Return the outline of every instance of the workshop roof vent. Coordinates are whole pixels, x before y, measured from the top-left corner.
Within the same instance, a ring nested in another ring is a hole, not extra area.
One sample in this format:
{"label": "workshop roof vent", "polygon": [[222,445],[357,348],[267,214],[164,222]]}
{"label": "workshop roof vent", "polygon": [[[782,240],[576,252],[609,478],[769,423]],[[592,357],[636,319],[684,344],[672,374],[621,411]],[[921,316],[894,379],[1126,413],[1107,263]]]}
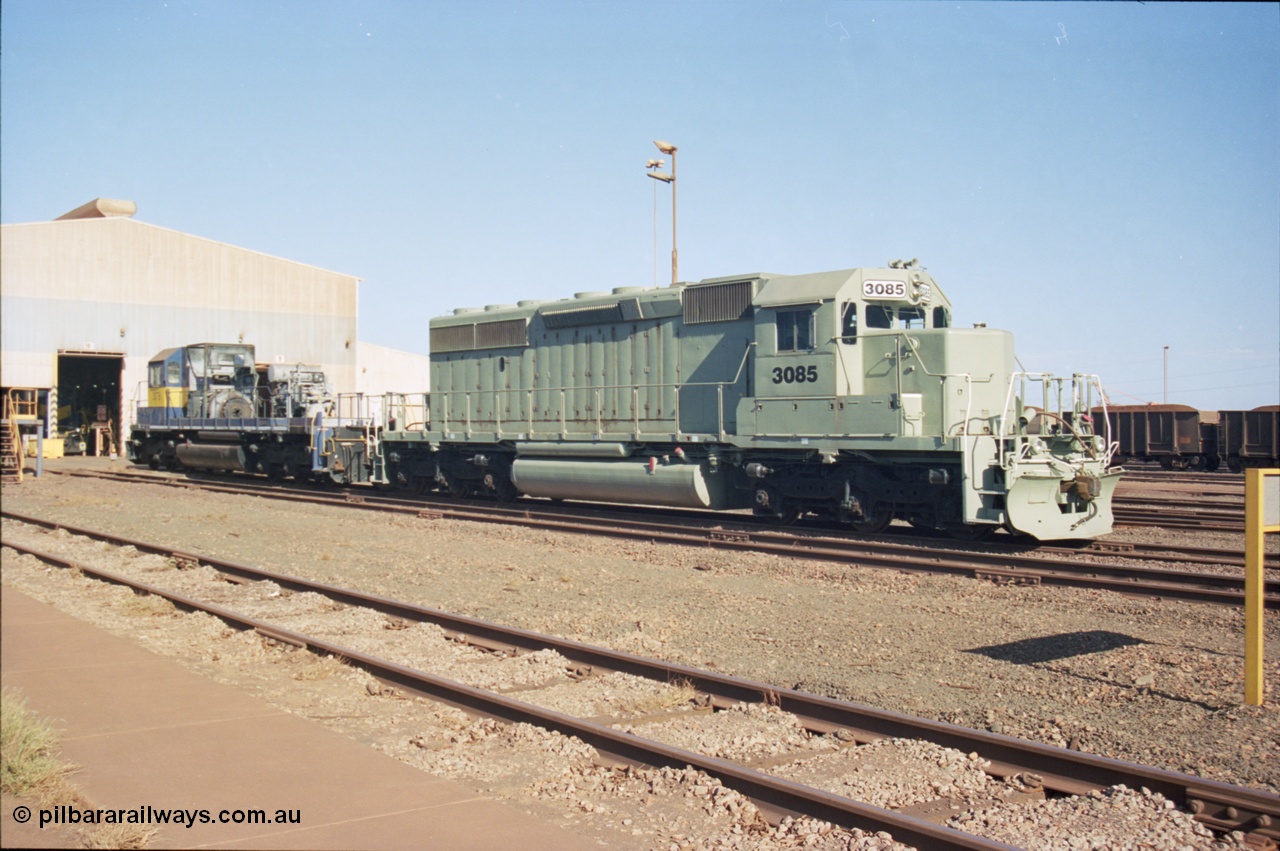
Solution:
{"label": "workshop roof vent", "polygon": [[134,201],[101,198],[97,198],[59,217],[54,220],[64,220],[117,217],[131,217],[137,212],[137,205]]}

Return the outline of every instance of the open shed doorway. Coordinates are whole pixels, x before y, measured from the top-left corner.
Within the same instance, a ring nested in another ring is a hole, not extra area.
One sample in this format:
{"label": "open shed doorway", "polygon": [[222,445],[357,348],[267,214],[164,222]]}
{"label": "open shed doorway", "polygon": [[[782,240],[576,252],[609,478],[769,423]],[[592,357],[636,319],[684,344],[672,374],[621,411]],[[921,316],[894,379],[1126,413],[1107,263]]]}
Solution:
{"label": "open shed doorway", "polygon": [[73,436],[79,436],[84,455],[111,455],[121,452],[121,420],[124,353],[71,352],[60,351],[58,355],[56,380],[57,398],[57,433],[69,439],[64,444],[71,455],[75,453]]}

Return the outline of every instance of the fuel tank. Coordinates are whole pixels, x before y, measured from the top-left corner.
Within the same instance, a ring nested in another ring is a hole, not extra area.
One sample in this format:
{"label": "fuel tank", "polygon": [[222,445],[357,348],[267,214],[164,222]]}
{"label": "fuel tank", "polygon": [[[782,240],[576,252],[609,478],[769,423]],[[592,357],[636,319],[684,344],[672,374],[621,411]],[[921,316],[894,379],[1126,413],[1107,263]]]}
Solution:
{"label": "fuel tank", "polygon": [[244,472],[248,471],[244,449],[238,445],[187,444],[178,444],[175,449],[178,460],[185,466],[197,469],[239,471]]}
{"label": "fuel tank", "polygon": [[750,491],[739,493],[729,485],[724,474],[709,474],[704,464],[694,463],[661,464],[645,459],[621,461],[521,457],[512,464],[512,480],[521,492],[535,497],[678,507],[723,509],[749,506]]}

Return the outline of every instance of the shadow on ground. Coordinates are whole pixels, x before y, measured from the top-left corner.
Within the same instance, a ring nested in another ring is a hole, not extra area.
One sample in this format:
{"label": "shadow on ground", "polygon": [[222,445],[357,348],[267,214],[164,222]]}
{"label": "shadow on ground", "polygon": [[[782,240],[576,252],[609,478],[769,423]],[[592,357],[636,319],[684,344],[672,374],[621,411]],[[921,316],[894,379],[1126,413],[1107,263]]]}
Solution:
{"label": "shadow on ground", "polygon": [[1026,639],[1009,643],[969,649],[964,652],[982,655],[994,660],[1026,665],[1058,660],[1148,643],[1143,640],[1127,635],[1101,630],[1066,633]]}

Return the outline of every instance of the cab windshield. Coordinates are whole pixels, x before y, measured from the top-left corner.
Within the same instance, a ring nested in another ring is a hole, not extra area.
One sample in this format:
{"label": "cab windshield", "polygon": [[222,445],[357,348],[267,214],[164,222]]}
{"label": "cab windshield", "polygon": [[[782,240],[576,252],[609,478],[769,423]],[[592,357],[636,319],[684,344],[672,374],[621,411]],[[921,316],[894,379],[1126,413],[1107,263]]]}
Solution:
{"label": "cab windshield", "polygon": [[874,304],[867,304],[866,309],[866,324],[868,328],[879,329],[922,329],[928,327],[925,309],[921,307],[896,307],[892,305]]}

